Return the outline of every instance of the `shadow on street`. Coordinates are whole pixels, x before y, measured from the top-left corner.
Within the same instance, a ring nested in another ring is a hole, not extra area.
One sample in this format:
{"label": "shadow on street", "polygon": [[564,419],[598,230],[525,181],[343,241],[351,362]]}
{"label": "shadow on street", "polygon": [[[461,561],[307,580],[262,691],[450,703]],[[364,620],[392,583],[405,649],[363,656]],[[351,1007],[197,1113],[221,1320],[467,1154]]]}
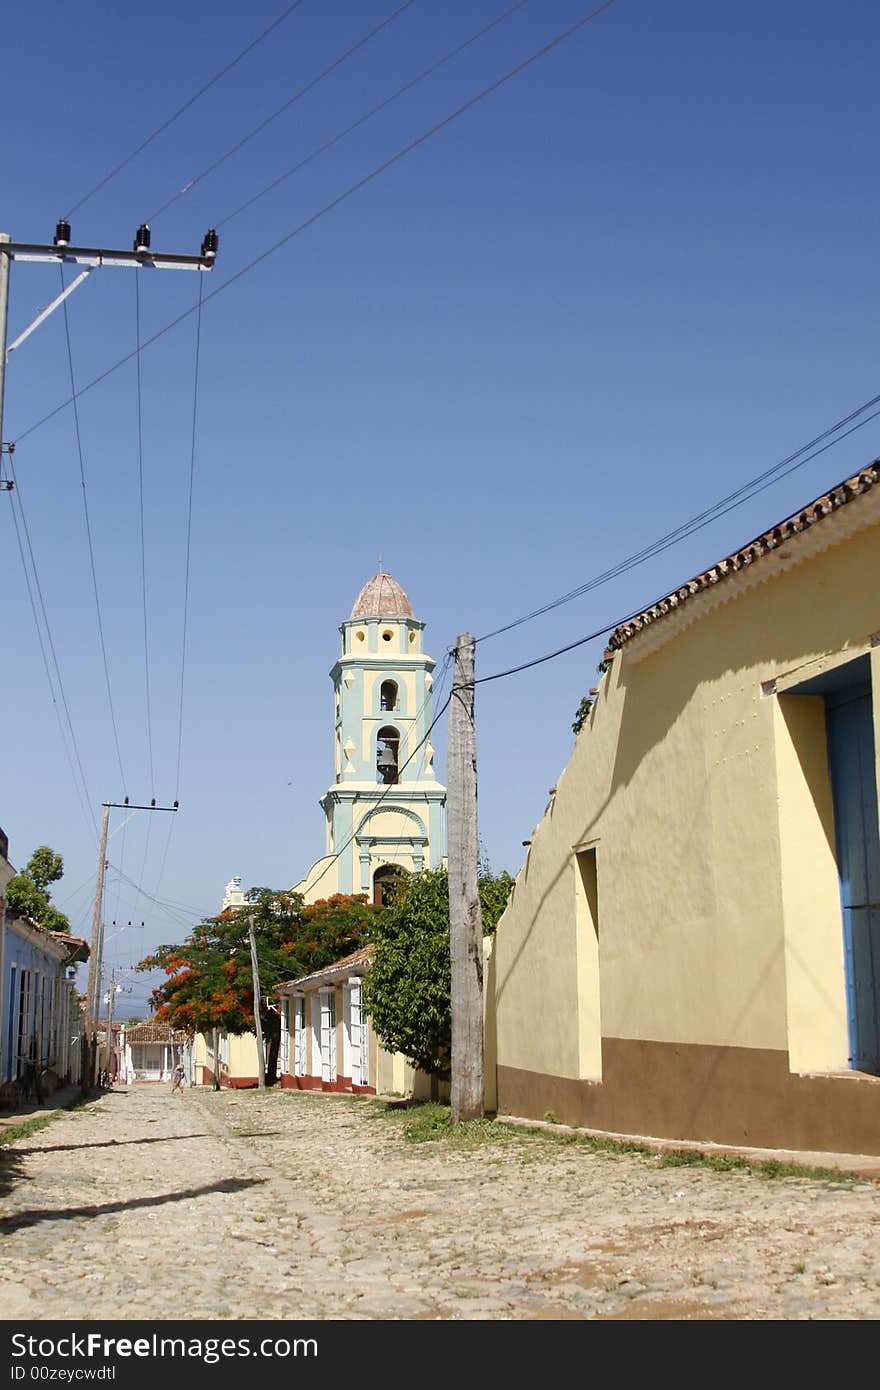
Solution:
{"label": "shadow on street", "polygon": [[43,1222],[95,1217],[111,1213],[158,1206],[173,1202],[184,1201],[220,1192],[227,1193],[239,1192],[264,1183],[266,1179],[246,1179],[230,1178],[214,1183],[150,1197],[134,1198],[107,1203],[58,1209],[36,1209],[26,1210],[13,1216],[0,1218],[0,1235],[9,1234],[17,1230],[33,1226]]}
{"label": "shadow on street", "polygon": [[164,1137],[148,1137],[141,1139],[98,1141],[93,1143],[47,1146],[38,1146],[30,1148],[17,1148],[15,1152],[26,1155],[92,1149],[175,1142],[199,1138],[208,1137],[204,1132],[195,1134],[179,1135]]}

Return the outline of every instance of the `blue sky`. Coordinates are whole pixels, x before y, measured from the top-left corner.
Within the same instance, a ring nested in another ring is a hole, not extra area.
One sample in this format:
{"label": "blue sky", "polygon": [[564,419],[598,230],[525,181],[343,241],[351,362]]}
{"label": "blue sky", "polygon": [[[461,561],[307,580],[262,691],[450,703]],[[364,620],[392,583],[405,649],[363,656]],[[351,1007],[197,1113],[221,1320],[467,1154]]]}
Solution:
{"label": "blue sky", "polygon": [[[142,354],[146,574],[154,772],[151,786],[146,713],[134,363],[129,362],[80,399],[79,412],[95,560],[125,784],[117,766],[96,623],[72,410],[30,428],[70,395],[63,316],[58,312],[9,359],[4,438],[19,441],[14,462],[94,816],[102,800],[181,799],[170,842],[167,817],[139,815],[111,839],[106,919],[146,923],[108,943],[108,961],[124,966],[218,905],[227,878],[289,886],[324,848],[319,798],[333,775],[331,668],[341,621],[380,559],[409,592],[438,662],[458,631],[485,632],[586,580],[768,467],[876,393],[877,222],[875,69],[880,13],[866,1],[713,4],[619,0],[608,11],[218,294],[203,309],[180,783],[176,771],[196,316],[191,315]],[[535,0],[238,217],[239,205],[510,6],[415,0],[364,47],[151,223],[156,249],[196,252],[206,228],[217,225],[222,247],[206,295],[410,141],[589,11],[570,0]],[[283,0],[139,7],[53,3],[37,11],[19,7],[5,19],[4,229],[16,240],[51,240],[55,222],[282,11]],[[128,246],[137,226],[399,6],[367,0],[305,0],[269,37],[70,217],[77,244]],[[43,841],[66,858],[57,900],[87,933],[97,844],[64,754],[16,547],[9,495],[2,494],[5,749],[0,817],[18,865]],[[493,867],[513,870],[572,746],[571,718],[602,654],[600,640],[547,665],[478,690],[481,836]],[[477,648],[480,675],[550,651],[648,602],[878,454],[877,421],[695,536],[593,593]],[[135,346],[135,272],[103,269],[68,300],[75,380],[85,385]],[[196,275],[141,275],[143,338],[195,304]],[[10,339],[59,291],[56,268],[13,266]],[[142,1012],[143,981],[126,1006]]]}

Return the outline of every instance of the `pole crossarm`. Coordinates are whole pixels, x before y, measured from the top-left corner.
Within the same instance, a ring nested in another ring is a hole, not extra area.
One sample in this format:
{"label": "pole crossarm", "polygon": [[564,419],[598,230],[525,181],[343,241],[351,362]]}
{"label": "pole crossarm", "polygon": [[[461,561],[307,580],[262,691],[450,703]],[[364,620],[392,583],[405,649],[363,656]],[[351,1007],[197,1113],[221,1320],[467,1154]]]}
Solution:
{"label": "pole crossarm", "polygon": [[11,260],[29,262],[86,265],[93,268],[98,266],[209,271],[213,269],[215,257],[208,255],[190,255],[149,251],[119,250],[9,242],[0,243],[0,252]]}
{"label": "pole crossarm", "polygon": [[122,803],[105,803],[113,808],[135,811],[141,810],[152,811],[175,812],[179,811],[179,806],[176,800],[172,806],[159,806],[153,803],[145,805],[130,803],[127,800]]}

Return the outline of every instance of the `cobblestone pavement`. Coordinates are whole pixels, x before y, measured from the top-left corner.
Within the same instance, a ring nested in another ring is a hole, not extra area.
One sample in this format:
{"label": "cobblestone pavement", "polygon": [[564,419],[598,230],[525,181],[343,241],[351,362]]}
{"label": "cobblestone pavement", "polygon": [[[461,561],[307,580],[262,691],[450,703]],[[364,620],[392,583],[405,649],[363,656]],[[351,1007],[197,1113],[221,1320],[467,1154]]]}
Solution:
{"label": "cobblestone pavement", "polygon": [[497,1141],[461,1148],[442,1141],[413,1145],[402,1137],[402,1115],[387,1116],[373,1101],[279,1093],[187,1091],[172,1095],[167,1086],[143,1086],[107,1095],[0,1152],[0,1306],[4,1319],[241,1318],[583,1319],[873,1319],[880,1315],[880,1187],[864,1183],[837,1185],[802,1178],[779,1180],[693,1168],[664,1168],[646,1157],[607,1154],[509,1130]]}

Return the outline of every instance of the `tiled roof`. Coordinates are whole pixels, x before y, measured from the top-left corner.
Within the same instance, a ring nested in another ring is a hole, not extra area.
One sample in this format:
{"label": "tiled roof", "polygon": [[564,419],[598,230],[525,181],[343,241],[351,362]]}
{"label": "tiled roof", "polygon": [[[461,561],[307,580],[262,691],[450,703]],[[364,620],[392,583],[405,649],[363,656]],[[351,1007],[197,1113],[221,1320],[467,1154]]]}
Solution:
{"label": "tiled roof", "polygon": [[403,617],[414,618],[414,613],[408,597],[404,590],[388,573],[380,571],[364,585],[357,598],[351,612],[350,620],[364,619],[378,617]]}
{"label": "tiled roof", "polygon": [[172,1030],[169,1024],[165,1022],[150,1020],[126,1028],[126,1041],[130,1043],[183,1043],[187,1036],[184,1030]]}
{"label": "tiled roof", "polygon": [[871,490],[880,480],[880,458],[867,468],[840,483],[800,510],[690,580],[617,628],[610,637],[607,649],[609,653],[622,647],[646,628],[679,609],[691,598],[757,563],[784,543],[805,532]]}
{"label": "tiled roof", "polygon": [[65,933],[52,933],[56,940],[68,948],[68,961],[85,961],[90,953],[90,946],[87,940]]}
{"label": "tiled roof", "polygon": [[281,990],[317,982],[324,978],[329,979],[345,973],[357,965],[367,965],[372,960],[375,948],[371,945],[367,945],[323,969],[292,981],[287,981],[277,987]]}

